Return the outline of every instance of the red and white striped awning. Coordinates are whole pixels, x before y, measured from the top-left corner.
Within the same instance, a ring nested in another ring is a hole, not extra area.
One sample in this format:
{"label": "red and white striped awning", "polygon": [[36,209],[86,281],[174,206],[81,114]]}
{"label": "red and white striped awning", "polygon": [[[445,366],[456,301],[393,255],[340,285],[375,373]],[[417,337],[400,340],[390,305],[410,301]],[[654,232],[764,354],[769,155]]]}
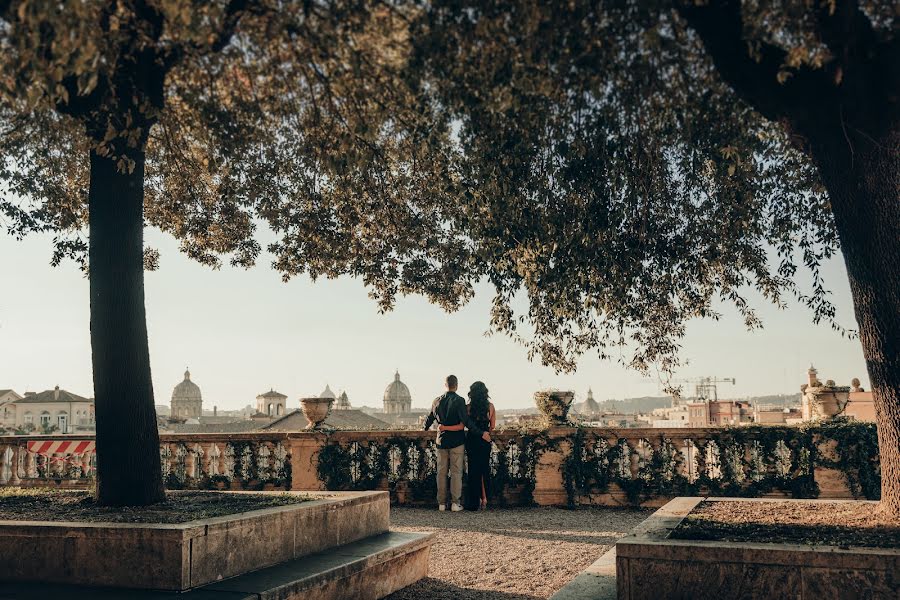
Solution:
{"label": "red and white striped awning", "polygon": [[27,448],[29,452],[45,455],[62,454],[83,454],[89,452],[93,452],[95,448],[95,442],[91,440],[57,440],[53,441],[27,441]]}

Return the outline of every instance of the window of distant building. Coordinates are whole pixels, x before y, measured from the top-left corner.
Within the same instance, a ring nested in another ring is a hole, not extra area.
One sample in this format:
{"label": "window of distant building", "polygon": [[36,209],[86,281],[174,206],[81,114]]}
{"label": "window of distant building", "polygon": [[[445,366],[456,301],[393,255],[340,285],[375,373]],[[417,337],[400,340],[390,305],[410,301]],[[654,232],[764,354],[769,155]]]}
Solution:
{"label": "window of distant building", "polygon": [[40,416],[40,422],[41,426],[49,426],[50,422],[50,413],[46,411],[43,411]]}
{"label": "window of distant building", "polygon": [[24,415],[24,423],[33,423],[33,416],[31,412],[25,412]]}

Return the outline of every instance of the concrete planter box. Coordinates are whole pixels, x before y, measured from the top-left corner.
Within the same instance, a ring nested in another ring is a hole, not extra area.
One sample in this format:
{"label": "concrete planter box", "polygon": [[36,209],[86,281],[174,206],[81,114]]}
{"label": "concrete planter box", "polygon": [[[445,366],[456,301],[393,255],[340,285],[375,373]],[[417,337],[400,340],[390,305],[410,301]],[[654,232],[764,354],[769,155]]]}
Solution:
{"label": "concrete planter box", "polygon": [[178,524],[144,524],[0,521],[0,582],[45,582],[180,591],[236,576],[386,532],[389,526],[389,498],[386,492],[330,492],[326,494],[305,493],[319,498],[298,505],[270,508]]}
{"label": "concrete planter box", "polygon": [[701,501],[731,501],[768,502],[764,499],[702,498],[691,497],[672,500],[617,543],[615,549],[616,584],[619,600],[632,600],[666,598],[750,598],[820,600],[851,598],[900,598],[900,549],[862,548],[845,549],[833,546],[812,546],[775,543],[744,543],[669,539],[669,535]]}

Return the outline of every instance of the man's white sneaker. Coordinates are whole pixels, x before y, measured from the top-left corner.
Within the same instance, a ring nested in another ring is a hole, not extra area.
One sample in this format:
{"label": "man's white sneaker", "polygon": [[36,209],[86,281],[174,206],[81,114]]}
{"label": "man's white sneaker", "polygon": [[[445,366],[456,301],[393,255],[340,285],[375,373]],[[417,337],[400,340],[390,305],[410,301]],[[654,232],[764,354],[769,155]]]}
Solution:
{"label": "man's white sneaker", "polygon": [[457,503],[452,503],[451,507],[451,511],[454,512],[459,512],[463,510],[463,507]]}
{"label": "man's white sneaker", "polygon": [[445,511],[446,509],[446,505],[442,504],[438,507],[439,512],[440,511]]}

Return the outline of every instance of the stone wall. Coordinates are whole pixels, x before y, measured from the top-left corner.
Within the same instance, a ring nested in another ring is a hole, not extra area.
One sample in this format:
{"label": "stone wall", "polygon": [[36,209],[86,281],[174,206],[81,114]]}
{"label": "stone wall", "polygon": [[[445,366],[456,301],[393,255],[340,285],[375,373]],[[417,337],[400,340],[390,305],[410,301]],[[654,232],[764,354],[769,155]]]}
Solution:
{"label": "stone wall", "polygon": [[[492,504],[572,505],[576,504],[660,506],[672,497],[686,495],[850,498],[856,496],[871,498],[878,490],[877,448],[873,426],[865,424],[823,425],[814,427],[766,426],[726,428],[554,428],[542,430],[505,430],[495,432],[492,459]],[[389,490],[395,504],[434,504],[436,464],[433,431],[337,431],[329,433],[303,431],[229,434],[161,434],[161,463],[168,488],[334,490]],[[0,485],[29,485],[83,487],[91,486],[95,461],[92,447],[79,455],[46,443],[93,439],[88,436],[0,436]]]}

